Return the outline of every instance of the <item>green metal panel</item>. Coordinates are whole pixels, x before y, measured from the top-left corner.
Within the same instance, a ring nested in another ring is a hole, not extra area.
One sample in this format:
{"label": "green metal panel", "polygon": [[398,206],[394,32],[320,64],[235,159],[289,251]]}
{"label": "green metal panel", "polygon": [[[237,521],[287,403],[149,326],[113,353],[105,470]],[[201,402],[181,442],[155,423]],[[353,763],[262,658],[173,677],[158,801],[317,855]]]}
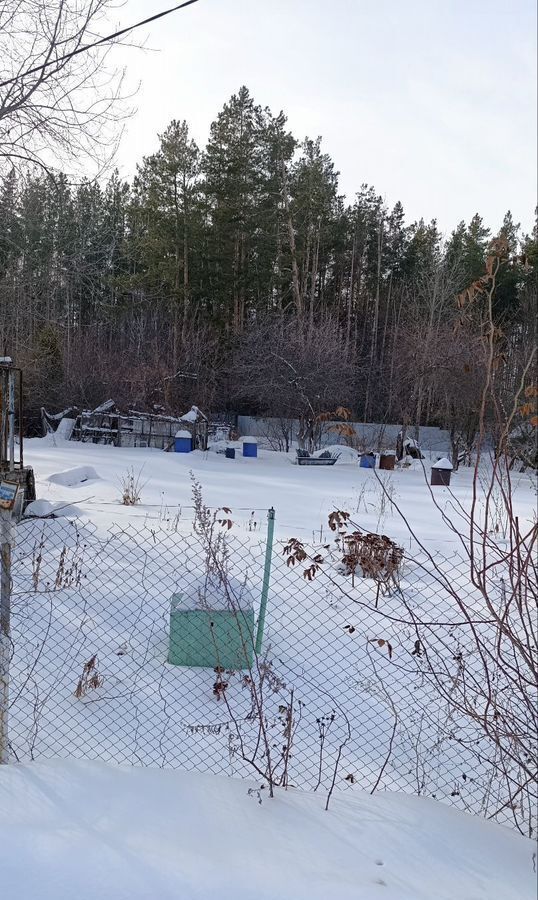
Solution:
{"label": "green metal panel", "polygon": [[261,599],[257,630],[255,650],[257,654],[260,654],[262,645],[270,580],[272,559],[273,542],[275,521],[275,512],[273,508],[268,509],[268,527],[266,545],[264,572]]}
{"label": "green metal panel", "polygon": [[182,610],[177,608],[182,595],[173,595],[170,617],[170,640],[168,662],[174,665],[213,668],[220,666],[226,669],[240,669],[252,666],[254,623],[254,609],[222,610]]}

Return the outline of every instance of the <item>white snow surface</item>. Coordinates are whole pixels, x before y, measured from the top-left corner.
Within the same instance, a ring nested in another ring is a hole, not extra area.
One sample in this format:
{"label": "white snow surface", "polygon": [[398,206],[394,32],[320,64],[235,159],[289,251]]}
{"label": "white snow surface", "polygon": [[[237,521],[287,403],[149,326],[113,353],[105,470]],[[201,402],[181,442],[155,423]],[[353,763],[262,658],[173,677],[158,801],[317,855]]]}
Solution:
{"label": "white snow surface", "polygon": [[240,451],[242,450],[242,445],[241,441],[233,441],[226,439],[220,439],[214,441],[210,444],[208,448],[210,452],[222,453],[228,448],[233,448]]}
{"label": "white snow surface", "polygon": [[42,499],[38,499],[28,504],[24,512],[24,516],[28,518],[35,517],[35,518],[54,517],[66,517],[71,518],[80,516],[82,512],[79,508],[72,504],[61,502],[53,503],[47,500]]}
{"label": "white snow surface", "polygon": [[[342,454],[335,466],[321,467],[295,466],[295,450],[287,454],[258,448],[258,459],[237,456],[233,464],[220,453],[195,450],[189,454],[167,453],[152,448],[124,448],[86,443],[57,441],[50,435],[41,439],[30,439],[25,442],[25,462],[35,469],[37,497],[60,502],[75,502],[99,528],[135,519],[158,517],[162,504],[171,511],[181,509],[184,516],[192,501],[190,471],[202,485],[204,500],[210,507],[226,506],[232,509],[232,520],[240,525],[254,508],[262,518],[264,510],[274,507],[276,514],[276,535],[284,539],[294,536],[312,539],[313,532],[326,527],[328,514],[337,508],[349,511],[360,526],[378,531],[382,490],[379,481],[389,486],[394,503],[402,509],[416,534],[432,547],[446,553],[459,543],[443,518],[443,512],[456,522],[460,505],[469,510],[472,500],[472,469],[463,466],[453,475],[450,487],[429,485],[431,467],[436,458],[414,461],[410,467],[389,472],[360,468],[356,453],[340,444],[325,448]],[[513,473],[514,502],[521,520],[532,521],[536,503],[533,481],[527,473]],[[144,485],[140,504],[136,508],[121,506],[119,480],[131,468],[141,473]],[[385,517],[382,530],[396,540],[409,541],[409,531],[394,505]],[[222,441],[213,445],[213,450],[224,450],[226,446],[240,448],[242,443]],[[432,493],[441,508],[436,508],[432,501]]]}
{"label": "white snow surface", "polygon": [[252,593],[244,583],[232,576],[228,576],[226,588],[217,576],[191,573],[189,579],[183,584],[179,581],[175,609],[185,611],[205,609],[215,611],[235,610],[240,609],[244,610],[253,609],[254,605],[254,598]]}
{"label": "white snow surface", "polygon": [[323,794],[278,789],[273,800],[253,782],[166,770],[116,767],[102,763],[53,761],[0,767],[0,864],[2,895],[7,900],[227,900],[443,900],[534,900],[533,843],[503,828],[423,798],[389,793],[334,795],[327,812]]}
{"label": "white snow surface", "polygon": [[335,465],[350,464],[357,465],[359,460],[358,452],[354,449],[345,445],[334,444],[325,446],[320,450],[316,451],[313,455],[318,457],[327,452],[334,456],[339,456]]}
{"label": "white snow surface", "polygon": [[69,487],[76,487],[89,481],[94,481],[100,478],[93,467],[84,465],[50,475],[48,480],[52,483]]}
{"label": "white snow surface", "polygon": [[190,410],[186,413],[180,417],[180,421],[188,422],[193,423],[197,422],[199,418],[205,418],[197,406],[192,406]]}
{"label": "white snow surface", "polygon": [[[205,569],[199,543],[192,540],[192,472],[201,485],[205,502],[211,507],[229,507],[232,511],[216,515],[234,522],[226,537],[230,542],[230,575],[249,585],[258,606],[263,575],[267,509],[274,506],[276,541],[264,639],[276,661],[276,671],[300,698],[309,697],[294,750],[293,778],[300,789],[315,786],[316,770],[312,766],[312,728],[326,701],[318,686],[333,693],[351,714],[354,740],[345,748],[336,788],[353,794],[376,784],[391,737],[392,715],[384,701],[368,688],[372,664],[367,642],[378,633],[367,606],[358,607],[347,582],[342,597],[332,583],[343,584],[346,577],[333,570],[307,586],[300,567],[287,568],[281,542],[294,537],[322,550],[333,538],[326,519],[333,510],[348,510],[355,526],[391,536],[407,551],[411,544],[408,528],[395,507],[399,507],[445,574],[462,567],[462,548],[448,522],[462,523],[472,501],[472,469],[462,468],[452,476],[451,486],[429,486],[431,460],[417,460],[408,468],[387,472],[360,468],[356,455],[348,463],[345,452],[333,467],[298,467],[294,455],[259,449],[258,458],[228,460],[221,454],[197,451],[186,454],[70,442],[55,445],[47,438],[25,442],[25,461],[35,467],[37,497],[53,505],[77,504],[81,520],[73,528],[65,521],[24,521],[17,529],[13,626],[15,653],[12,663],[14,686],[23,691],[11,711],[12,735],[19,759],[73,756],[191,768],[193,763],[210,771],[249,776],[238,756],[231,761],[225,733],[197,733],[198,724],[212,726],[222,721],[221,706],[213,695],[214,672],[167,665],[170,596]],[[397,698],[404,728],[390,765],[384,767],[380,788],[393,791],[415,790],[415,750],[420,736],[422,753],[427,754],[426,792],[478,813],[489,790],[487,766],[477,767],[476,757],[438,738],[435,701],[426,687],[392,674],[383,647],[374,659]],[[419,598],[424,617],[452,613],[435,580],[411,561],[405,567],[401,580],[409,598]],[[72,692],[83,665],[97,649],[107,703],[76,701]],[[514,505],[521,522],[532,521],[536,503],[535,484],[528,474],[512,473]],[[142,498],[134,508],[120,504],[120,478],[131,470],[141,474]],[[47,582],[55,582],[64,544],[68,543],[68,573],[83,572],[81,586],[71,584],[47,595]],[[48,539],[37,593],[34,586],[33,547],[38,547],[44,528]],[[247,716],[249,701],[238,677],[230,681],[229,694]],[[35,695],[25,689],[29,673],[35,673],[41,700],[39,727],[34,735]],[[395,659],[409,641],[405,627],[389,627]],[[373,583],[358,578],[354,592],[373,607],[375,596]],[[417,716],[432,703],[432,721],[417,734]],[[72,479],[73,466],[93,474],[92,481]],[[475,900],[481,893],[460,891],[453,900]],[[334,729],[330,750],[337,748],[341,731]],[[486,813],[491,813],[503,803],[494,796]],[[41,634],[46,634],[46,653],[39,652]],[[348,772],[357,776],[352,786],[344,779]],[[352,635],[342,628],[346,622],[356,627]],[[332,770],[325,767],[323,789]],[[440,896],[435,892],[401,896]],[[135,695],[131,685],[142,675]]]}
{"label": "white snow surface", "polygon": [[115,408],[115,401],[112,399],[110,399],[97,406],[93,411],[94,414],[102,414],[111,411]]}

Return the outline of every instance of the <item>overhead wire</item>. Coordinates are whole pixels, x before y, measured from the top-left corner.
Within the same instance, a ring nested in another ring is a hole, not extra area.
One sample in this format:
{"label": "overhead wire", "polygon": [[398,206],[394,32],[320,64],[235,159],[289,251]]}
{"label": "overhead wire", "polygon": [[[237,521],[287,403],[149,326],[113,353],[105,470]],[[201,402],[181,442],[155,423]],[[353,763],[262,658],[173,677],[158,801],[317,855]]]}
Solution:
{"label": "overhead wire", "polygon": [[171,8],[162,11],[140,21],[101,38],[89,44],[86,44],[70,52],[58,57],[53,58],[25,71],[23,73],[0,82],[0,88],[16,82],[32,74],[44,71],[47,68],[69,59],[77,55],[103,44],[114,40],[137,29],[191,5],[198,2],[198,0],[183,0],[185,1]]}

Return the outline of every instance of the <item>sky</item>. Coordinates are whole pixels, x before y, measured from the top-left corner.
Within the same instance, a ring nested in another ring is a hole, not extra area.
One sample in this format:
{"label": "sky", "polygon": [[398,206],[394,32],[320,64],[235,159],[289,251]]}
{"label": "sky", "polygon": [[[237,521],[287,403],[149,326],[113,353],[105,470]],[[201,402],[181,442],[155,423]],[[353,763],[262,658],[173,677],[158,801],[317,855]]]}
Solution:
{"label": "sky", "polygon": [[[139,88],[134,101],[137,111],[127,124],[117,157],[123,176],[131,178],[141,157],[158,149],[158,137],[172,118],[188,120],[195,141],[204,146],[210,124],[229,97],[244,83],[258,104],[287,114],[289,128],[297,138],[322,136],[322,148],[330,154],[340,175],[340,191],[351,201],[363,182],[373,185],[391,208],[400,199],[408,221],[436,218],[444,234],[479,211],[493,232],[498,229],[508,208],[527,231],[532,227],[537,198],[537,155],[536,0],[277,0],[202,0],[136,33],[147,49],[116,48],[114,60],[126,66],[127,85]],[[127,0],[120,12],[122,26],[174,5],[170,0]]]}

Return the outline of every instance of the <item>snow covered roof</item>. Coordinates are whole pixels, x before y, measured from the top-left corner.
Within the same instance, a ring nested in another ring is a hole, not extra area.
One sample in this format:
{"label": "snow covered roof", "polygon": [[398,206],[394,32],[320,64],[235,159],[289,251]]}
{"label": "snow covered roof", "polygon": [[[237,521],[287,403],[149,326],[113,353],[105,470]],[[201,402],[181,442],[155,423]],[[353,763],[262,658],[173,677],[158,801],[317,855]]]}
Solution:
{"label": "snow covered roof", "polygon": [[453,466],[451,462],[445,456],[432,464],[432,469],[452,470]]}
{"label": "snow covered roof", "polygon": [[114,399],[109,399],[95,408],[92,412],[94,414],[100,414],[110,412],[116,408],[116,405]]}
{"label": "snow covered roof", "polygon": [[180,584],[178,590],[173,599],[173,610],[184,611],[208,609],[214,611],[218,611],[238,609],[245,610],[252,609],[254,604],[254,598],[248,587],[237,578],[229,576],[224,584],[217,575],[198,575],[192,574],[184,585]]}
{"label": "snow covered roof", "polygon": [[208,419],[201,411],[197,406],[193,405],[189,411],[180,417],[180,421],[194,423],[201,419],[205,421]]}

